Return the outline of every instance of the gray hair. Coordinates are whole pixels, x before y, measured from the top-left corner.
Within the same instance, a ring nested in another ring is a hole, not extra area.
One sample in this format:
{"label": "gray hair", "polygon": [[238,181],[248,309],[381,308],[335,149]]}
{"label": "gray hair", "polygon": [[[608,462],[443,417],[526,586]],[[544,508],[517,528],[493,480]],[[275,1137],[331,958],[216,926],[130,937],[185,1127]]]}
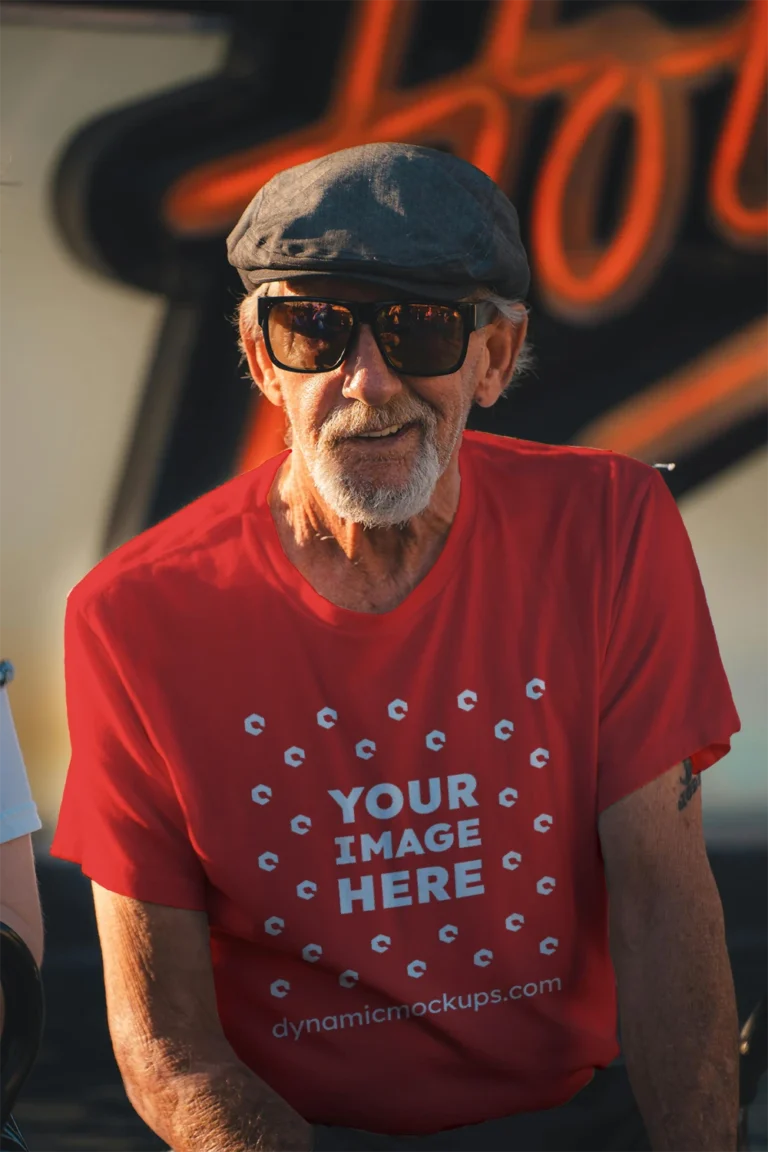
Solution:
{"label": "gray hair", "polygon": [[[272,295],[272,289],[277,287],[277,281],[267,281],[259,284],[256,288],[241,299],[236,314],[235,321],[245,326],[255,340],[261,337],[261,331],[258,319],[258,297]],[[246,347],[241,334],[238,340],[238,346],[241,353],[241,362],[245,363],[247,359]]]}
{"label": "gray hair", "polygon": [[[469,296],[464,298],[465,302],[478,303],[489,303],[493,305],[498,313],[516,328],[521,326],[528,315],[528,309],[522,300],[511,300],[500,296],[486,288],[479,288]],[[527,338],[519,349],[512,376],[501,395],[505,395],[520,377],[533,368],[535,364],[535,356]]]}
{"label": "gray hair", "polygon": [[[463,297],[461,302],[474,303],[491,303],[499,314],[517,329],[523,323],[528,314],[528,309],[522,301],[506,299],[485,288],[479,288],[468,297]],[[254,337],[258,338],[260,331],[258,320],[258,297],[271,295],[277,286],[277,281],[267,281],[260,284],[250,293],[241,300],[237,314]],[[520,376],[531,370],[535,363],[535,357],[529,343],[526,339],[519,350],[512,377],[504,389],[503,395],[513,386]],[[243,357],[245,359],[245,346],[241,337],[238,344]]]}

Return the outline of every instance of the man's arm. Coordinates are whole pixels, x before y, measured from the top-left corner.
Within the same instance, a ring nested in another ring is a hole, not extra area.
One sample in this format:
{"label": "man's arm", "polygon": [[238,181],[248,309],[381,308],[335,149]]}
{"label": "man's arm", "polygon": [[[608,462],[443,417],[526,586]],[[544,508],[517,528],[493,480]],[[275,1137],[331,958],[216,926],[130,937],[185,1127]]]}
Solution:
{"label": "man's arm", "polygon": [[94,900],[103,956],[109,1026],[117,1060],[131,1104],[148,1125],[176,1152],[302,1152],[312,1148],[312,1127],[237,1058],[223,1033],[216,1005],[206,913],[156,905],[117,895],[94,884]]}
{"label": "man's arm", "polygon": [[738,1023],[730,964],[726,950],[722,908],[706,854],[702,828],[700,783],[687,761],[603,811],[598,821],[609,894],[611,949],[617,977],[622,1041],[629,1077],[655,1152],[730,1152],[735,1149],[738,1108]]}

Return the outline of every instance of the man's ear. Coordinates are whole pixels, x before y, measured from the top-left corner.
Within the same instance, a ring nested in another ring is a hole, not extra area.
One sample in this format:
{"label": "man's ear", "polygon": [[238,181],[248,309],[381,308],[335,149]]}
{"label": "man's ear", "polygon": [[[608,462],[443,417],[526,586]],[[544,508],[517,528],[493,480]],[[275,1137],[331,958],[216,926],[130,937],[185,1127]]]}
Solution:
{"label": "man's ear", "polygon": [[283,407],[282,394],[279,383],[274,372],[274,367],[265,349],[263,340],[260,335],[254,337],[252,326],[241,307],[238,320],[241,341],[246,357],[250,374],[256,386],[271,403],[278,407]]}
{"label": "man's ear", "polygon": [[520,318],[514,323],[506,318],[500,317],[486,329],[485,368],[477,383],[473,399],[480,407],[491,407],[499,398],[512,378],[516,361],[524,344],[528,325],[528,315],[521,311]]}

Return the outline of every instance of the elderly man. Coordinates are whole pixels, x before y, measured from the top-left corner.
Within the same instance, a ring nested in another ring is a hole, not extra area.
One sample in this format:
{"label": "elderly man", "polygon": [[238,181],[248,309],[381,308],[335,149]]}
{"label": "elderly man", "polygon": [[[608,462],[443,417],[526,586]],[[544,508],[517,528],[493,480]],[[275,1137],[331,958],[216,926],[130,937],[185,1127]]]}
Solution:
{"label": "elderly man", "polygon": [[[106,558],[69,597],[66,645],[72,757],[55,848],[93,878],[113,1045],[129,1096],[140,1115],[177,1152],[334,1149],[734,1149],[737,1108],[737,1022],[720,905],[702,841],[700,772],[723,756],[738,725],[695,562],[675,504],[655,470],[612,453],[503,439],[464,431],[471,405],[493,406],[511,380],[525,340],[528,272],[514,209],[499,188],[470,164],[428,148],[380,143],[337,153],[279,174],[258,193],[229,239],[229,257],[248,289],[240,309],[241,342],[256,385],[287,416],[292,449],[215,490]],[[626,1068],[617,1062],[617,1000]]]}

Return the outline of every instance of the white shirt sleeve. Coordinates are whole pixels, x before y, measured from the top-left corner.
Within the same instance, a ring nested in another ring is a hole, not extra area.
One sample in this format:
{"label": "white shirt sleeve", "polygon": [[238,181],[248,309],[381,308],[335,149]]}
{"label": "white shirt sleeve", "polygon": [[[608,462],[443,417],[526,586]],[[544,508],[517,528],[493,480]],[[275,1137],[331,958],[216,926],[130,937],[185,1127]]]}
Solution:
{"label": "white shirt sleeve", "polygon": [[0,844],[40,829],[42,825],[31,792],[12,716],[6,687],[0,689]]}

